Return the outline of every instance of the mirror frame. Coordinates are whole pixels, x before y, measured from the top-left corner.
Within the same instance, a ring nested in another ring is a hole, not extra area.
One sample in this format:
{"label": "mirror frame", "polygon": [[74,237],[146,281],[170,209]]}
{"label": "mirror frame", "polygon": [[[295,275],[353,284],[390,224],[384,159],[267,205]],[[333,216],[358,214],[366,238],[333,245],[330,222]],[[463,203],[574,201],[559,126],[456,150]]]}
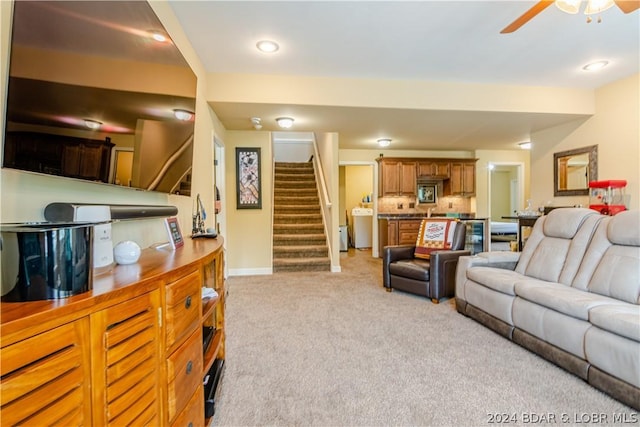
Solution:
{"label": "mirror frame", "polygon": [[588,154],[589,159],[588,166],[589,181],[597,181],[597,145],[583,147],[571,150],[554,153],[554,196],[564,196],[589,195],[589,188],[563,190],[559,189],[558,175],[560,158],[583,154]]}

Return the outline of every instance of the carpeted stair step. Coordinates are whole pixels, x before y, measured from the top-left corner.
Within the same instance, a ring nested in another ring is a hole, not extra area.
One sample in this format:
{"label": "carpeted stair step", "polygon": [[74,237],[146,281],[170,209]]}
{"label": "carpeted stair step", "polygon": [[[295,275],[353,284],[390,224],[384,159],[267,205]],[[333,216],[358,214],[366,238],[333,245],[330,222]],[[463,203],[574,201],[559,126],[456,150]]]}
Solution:
{"label": "carpeted stair step", "polygon": [[290,258],[317,258],[328,257],[328,245],[304,245],[302,246],[274,246],[273,251],[273,255],[275,259]]}
{"label": "carpeted stair step", "polygon": [[276,272],[312,271],[330,271],[330,261],[328,257],[320,257],[318,258],[302,258],[298,259],[294,258],[273,258],[273,271]]}
{"label": "carpeted stair step", "polygon": [[274,224],[273,229],[274,235],[283,234],[313,234],[324,233],[324,227],[322,223],[318,224]]}
{"label": "carpeted stair step", "polygon": [[277,191],[277,189],[311,189],[316,190],[316,185],[315,180],[307,181],[309,180],[275,180],[274,183],[274,187]]}
{"label": "carpeted stair step", "polygon": [[277,224],[322,224],[322,215],[319,213],[312,214],[308,213],[289,213],[285,214],[274,214],[274,225]]}
{"label": "carpeted stair step", "polygon": [[320,204],[311,204],[299,205],[291,204],[293,205],[281,204],[276,204],[274,208],[274,214],[302,213],[316,213],[320,212]]}
{"label": "carpeted stair step", "polygon": [[283,193],[274,197],[274,205],[276,208],[280,205],[292,205],[307,206],[311,204],[319,206],[319,198],[317,194],[313,195],[293,195],[289,192],[283,192]]}
{"label": "carpeted stair step", "polygon": [[313,245],[326,245],[326,236],[322,233],[308,234],[304,234],[278,234],[274,235],[273,240],[273,244],[274,248],[278,246],[290,246]]}
{"label": "carpeted stair step", "polygon": [[276,173],[275,182],[282,181],[302,181],[306,182],[311,181],[315,183],[315,176],[312,171],[311,173],[279,173],[281,174]]}
{"label": "carpeted stair step", "polygon": [[316,188],[274,188],[274,198],[283,197],[296,197],[305,198],[316,197],[316,203],[318,200],[318,193]]}

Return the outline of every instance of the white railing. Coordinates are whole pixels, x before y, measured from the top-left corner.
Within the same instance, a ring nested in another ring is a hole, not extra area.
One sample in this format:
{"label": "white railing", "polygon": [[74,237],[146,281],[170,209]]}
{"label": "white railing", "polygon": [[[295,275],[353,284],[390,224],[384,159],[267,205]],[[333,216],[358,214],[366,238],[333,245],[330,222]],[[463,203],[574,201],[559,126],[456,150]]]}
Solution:
{"label": "white railing", "polygon": [[176,152],[174,152],[164,164],[162,168],[151,183],[147,188],[147,190],[153,190],[157,187],[167,171],[177,160],[181,154],[189,148],[189,146],[193,144],[194,136],[192,133],[179,148]]}
{"label": "white railing", "polygon": [[319,184],[321,204],[321,211],[325,235],[328,247],[329,256],[332,272],[334,263],[333,250],[334,243],[333,234],[330,229],[329,224],[333,224],[330,217],[332,205],[331,199],[328,192],[325,175],[320,158],[316,139],[314,134],[312,143],[314,155],[313,154],[314,171],[316,178],[316,182]]}

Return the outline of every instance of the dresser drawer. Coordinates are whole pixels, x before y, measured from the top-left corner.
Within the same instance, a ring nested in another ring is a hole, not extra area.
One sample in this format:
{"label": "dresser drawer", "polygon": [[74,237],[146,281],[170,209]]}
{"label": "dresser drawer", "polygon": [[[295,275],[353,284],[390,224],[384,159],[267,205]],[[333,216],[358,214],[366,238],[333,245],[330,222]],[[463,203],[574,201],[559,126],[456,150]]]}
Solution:
{"label": "dresser drawer", "polygon": [[196,391],[191,398],[181,413],[180,413],[172,424],[172,427],[197,427],[204,426],[204,394],[203,387],[198,387]]}
{"label": "dresser drawer", "polygon": [[165,304],[166,322],[166,348],[171,352],[175,344],[180,343],[197,325],[200,319],[201,311],[201,277],[199,271],[195,271],[166,286],[166,300]]}
{"label": "dresser drawer", "polygon": [[197,388],[202,388],[203,357],[202,352],[202,332],[199,328],[167,359],[168,405],[168,413],[170,421],[183,409]]}

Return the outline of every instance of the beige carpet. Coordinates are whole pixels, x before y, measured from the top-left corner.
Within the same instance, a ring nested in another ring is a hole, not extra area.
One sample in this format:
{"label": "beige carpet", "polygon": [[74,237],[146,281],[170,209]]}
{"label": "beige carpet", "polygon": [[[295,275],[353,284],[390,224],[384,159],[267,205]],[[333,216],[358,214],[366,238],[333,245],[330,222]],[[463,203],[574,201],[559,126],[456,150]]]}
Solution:
{"label": "beige carpet", "polygon": [[617,413],[638,421],[638,413],[591,387],[583,381],[501,337],[455,311],[453,299],[434,306],[429,300],[397,291],[386,293],[381,286],[381,260],[370,258],[370,251],[352,251],[342,254],[343,273],[280,273],[269,276],[235,277],[228,278],[226,362],[213,423],[218,426],[389,426],[472,426],[497,424],[495,414],[507,414],[511,424],[522,425],[533,418],[552,415],[558,424],[583,420],[584,414],[603,414],[612,426]]}

